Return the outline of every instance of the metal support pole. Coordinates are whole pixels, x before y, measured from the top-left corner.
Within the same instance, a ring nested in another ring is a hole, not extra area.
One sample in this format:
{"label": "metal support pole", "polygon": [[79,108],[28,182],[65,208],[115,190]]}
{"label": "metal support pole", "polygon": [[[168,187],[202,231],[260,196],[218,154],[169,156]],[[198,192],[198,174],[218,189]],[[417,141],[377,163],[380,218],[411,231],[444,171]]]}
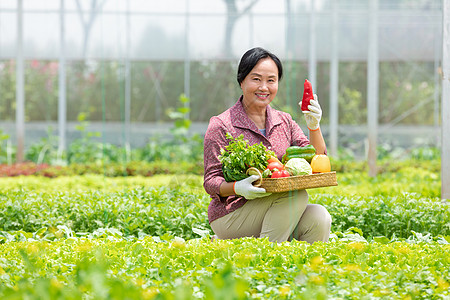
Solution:
{"label": "metal support pole", "polygon": [[24,67],[23,44],[23,0],[18,0],[17,19],[17,45],[16,68],[16,127],[17,145],[16,162],[24,162],[24,158],[25,120],[25,103],[24,80],[25,82],[24,73]]}
{"label": "metal support pole", "polygon": [[[287,76],[285,81],[286,85],[286,95],[287,93],[286,101],[286,105],[291,108],[295,109],[296,105],[293,103],[298,101],[296,96],[293,92],[296,82],[292,79],[295,78],[293,72],[293,60],[294,62],[293,52],[295,40],[295,36],[293,33],[293,21],[291,5],[291,0],[285,0],[285,20],[286,18],[285,27],[285,43],[286,47],[285,58],[286,56],[285,68]],[[249,44],[252,45],[253,43]]]}
{"label": "metal support pole", "polygon": [[[434,107],[433,116],[434,126],[437,132],[440,128],[440,82],[441,84],[440,71],[439,73],[442,54],[441,52],[442,48],[442,28],[439,28],[436,33],[434,40],[434,82],[433,99],[433,103]],[[436,136],[436,144],[441,145],[440,136]]]}
{"label": "metal support pole", "polygon": [[338,44],[338,0],[334,0],[332,6],[333,11],[332,20],[332,44],[330,71],[330,150],[330,154],[336,156],[338,153],[338,89],[339,75],[338,68],[339,64],[338,51],[339,53]]}
{"label": "metal support pole", "polygon": [[125,141],[126,147],[129,147],[130,143],[131,119],[131,66],[130,59],[131,39],[130,34],[131,30],[130,19],[130,11],[129,4],[130,6],[129,0],[127,0],[126,26],[126,42],[125,75]]}
{"label": "metal support pole", "polygon": [[[185,38],[185,58],[184,79],[184,93],[187,98],[190,99],[190,59],[189,38],[189,30],[190,30],[189,26],[190,20],[189,21],[190,16],[189,11],[189,0],[186,0],[186,10],[185,31],[186,29]],[[185,114],[185,118],[189,120],[190,116],[189,112]],[[190,102],[190,101],[186,103],[185,102],[185,107],[189,108]]]}
{"label": "metal support pole", "polygon": [[59,67],[59,76],[58,99],[58,118],[59,138],[58,159],[61,159],[63,153],[66,148],[66,126],[67,122],[66,107],[66,68],[65,45],[65,6],[64,0],[61,0],[60,3],[60,44]]}
{"label": "metal support pole", "polygon": [[311,7],[310,16],[310,26],[309,49],[309,55],[308,74],[309,80],[312,84],[313,90],[317,89],[316,80],[317,77],[316,72],[317,68],[316,47],[316,31],[315,8],[315,0],[311,0],[310,3]]}
{"label": "metal support pole", "polygon": [[368,74],[367,78],[368,92],[367,104],[368,128],[368,154],[369,176],[374,177],[377,173],[377,168],[376,164],[377,156],[377,142],[378,120],[378,99],[379,77],[378,45],[378,0],[371,0],[369,10],[369,34],[368,57]]}
{"label": "metal support pole", "polygon": [[442,87],[442,128],[441,132],[442,136],[441,165],[441,199],[450,199],[450,0],[443,0],[443,51],[442,68],[443,72]]}

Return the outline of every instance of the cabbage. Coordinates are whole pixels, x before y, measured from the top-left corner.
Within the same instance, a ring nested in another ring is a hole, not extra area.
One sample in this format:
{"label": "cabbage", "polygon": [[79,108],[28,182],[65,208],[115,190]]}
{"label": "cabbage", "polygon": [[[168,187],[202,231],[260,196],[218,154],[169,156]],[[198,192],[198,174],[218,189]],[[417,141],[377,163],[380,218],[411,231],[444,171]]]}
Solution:
{"label": "cabbage", "polygon": [[304,175],[308,175],[312,174],[312,169],[310,164],[303,158],[292,158],[287,161],[285,165],[285,169],[288,171],[291,176]]}

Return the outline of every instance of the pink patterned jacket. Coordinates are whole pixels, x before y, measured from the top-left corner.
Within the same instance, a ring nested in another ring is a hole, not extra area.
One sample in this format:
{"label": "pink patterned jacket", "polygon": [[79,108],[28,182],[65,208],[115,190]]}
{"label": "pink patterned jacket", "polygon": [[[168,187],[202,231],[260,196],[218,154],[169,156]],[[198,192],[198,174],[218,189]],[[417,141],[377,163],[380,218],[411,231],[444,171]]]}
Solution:
{"label": "pink patterned jacket", "polygon": [[266,137],[262,134],[254,123],[246,114],[242,105],[242,95],[234,106],[217,116],[213,116],[210,120],[204,139],[204,181],[203,185],[205,190],[211,197],[211,201],[208,208],[208,219],[210,223],[219,218],[239,208],[245,204],[247,200],[242,197],[234,195],[227,197],[219,197],[219,186],[225,181],[219,159],[221,149],[228,145],[229,141],[225,137],[227,132],[230,132],[233,137],[237,137],[243,134],[244,139],[248,140],[250,145],[256,144],[262,142],[265,147],[275,152],[280,161],[287,148],[292,145],[303,146],[309,145],[309,141],[299,126],[292,118],[290,114],[273,109],[270,105],[267,106],[266,117]]}

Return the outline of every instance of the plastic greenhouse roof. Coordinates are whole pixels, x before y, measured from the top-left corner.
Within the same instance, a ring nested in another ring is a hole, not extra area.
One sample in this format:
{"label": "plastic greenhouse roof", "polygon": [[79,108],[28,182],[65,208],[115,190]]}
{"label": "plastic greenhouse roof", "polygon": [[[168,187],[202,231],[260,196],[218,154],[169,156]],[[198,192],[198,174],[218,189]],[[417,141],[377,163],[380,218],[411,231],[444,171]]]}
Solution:
{"label": "plastic greenhouse roof", "polygon": [[[223,0],[162,1],[164,6],[138,10],[145,1],[131,0],[129,19],[122,1],[109,0],[97,15],[85,7],[81,11],[83,19],[73,2],[67,0],[65,10],[65,59],[122,59],[126,57],[133,60],[237,60],[245,50],[256,45],[266,47],[284,59],[288,57],[297,60],[307,60],[309,55],[309,39],[311,35],[311,18],[309,1],[291,1],[291,9],[287,10],[285,2],[275,7],[270,0],[259,0],[247,13],[239,15],[245,8],[245,1],[238,1],[235,26],[232,33],[231,45],[232,53],[225,53],[224,46],[228,16]],[[378,23],[378,47],[380,60],[400,60],[433,61],[441,57],[442,33],[442,14],[441,1],[410,1],[408,6],[401,1],[379,0]],[[59,1],[49,1],[45,7],[33,5],[34,1],[25,1],[23,17],[23,54],[26,59],[58,59],[60,55],[60,20]],[[341,1],[337,14],[339,60],[363,61],[367,59],[369,11],[367,1]],[[315,15],[316,56],[319,61],[330,60],[333,23],[333,12],[325,0],[317,3]],[[0,8],[0,59],[14,59],[18,53],[17,36],[17,6],[2,4]],[[82,24],[88,24],[89,17],[93,17],[92,25],[88,30]]]}

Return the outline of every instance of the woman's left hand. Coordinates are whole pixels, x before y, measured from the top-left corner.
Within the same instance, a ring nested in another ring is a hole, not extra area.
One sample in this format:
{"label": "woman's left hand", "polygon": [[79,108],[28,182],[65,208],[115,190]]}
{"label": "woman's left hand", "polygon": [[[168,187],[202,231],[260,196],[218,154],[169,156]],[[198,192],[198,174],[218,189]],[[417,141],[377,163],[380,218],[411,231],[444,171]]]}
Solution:
{"label": "woman's left hand", "polygon": [[[314,94],[314,100],[310,100],[310,105],[308,105],[308,111],[303,111],[308,128],[313,131],[318,129],[322,114],[322,111],[320,105],[318,101],[318,98],[316,94]],[[301,105],[301,102],[298,104]]]}

